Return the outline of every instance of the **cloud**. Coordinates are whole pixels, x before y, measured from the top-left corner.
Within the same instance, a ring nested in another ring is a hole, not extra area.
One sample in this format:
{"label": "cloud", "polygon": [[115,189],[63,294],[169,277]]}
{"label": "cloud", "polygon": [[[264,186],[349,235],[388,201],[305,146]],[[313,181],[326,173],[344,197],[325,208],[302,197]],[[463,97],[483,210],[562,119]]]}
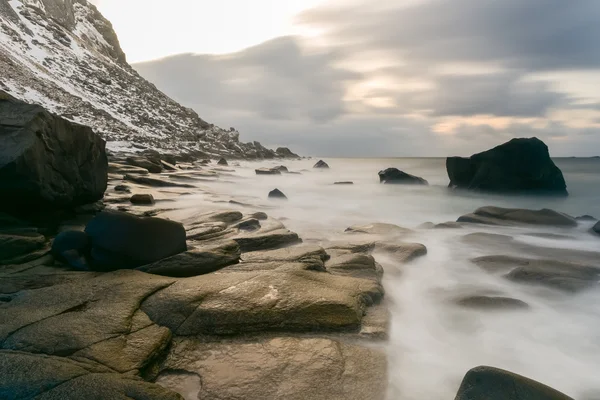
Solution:
{"label": "cloud", "polygon": [[359,0],[346,7],[320,7],[301,14],[296,21],[303,27],[320,32],[318,38],[282,37],[236,53],[221,56],[185,54],[134,65],[139,72],[175,99],[197,110],[203,118],[224,126],[236,126],[247,140],[256,139],[268,145],[287,145],[304,154],[362,156],[473,154],[517,136],[536,136],[558,145],[554,149],[558,155],[589,154],[591,141],[600,141],[596,111],[600,100],[590,98],[589,84],[575,84],[581,76],[596,77],[600,68],[600,2],[593,0],[425,0],[375,2]]}

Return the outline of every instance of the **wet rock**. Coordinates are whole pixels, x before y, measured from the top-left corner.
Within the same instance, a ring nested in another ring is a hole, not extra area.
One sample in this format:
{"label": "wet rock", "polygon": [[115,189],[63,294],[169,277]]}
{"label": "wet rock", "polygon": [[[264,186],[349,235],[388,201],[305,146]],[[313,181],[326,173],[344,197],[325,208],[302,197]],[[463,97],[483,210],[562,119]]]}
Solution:
{"label": "wet rock", "polygon": [[187,250],[186,243],[186,232],[181,224],[173,221],[157,218],[143,218],[120,212],[104,212],[99,214],[87,224],[85,231],[90,237],[92,243],[91,262],[95,268],[105,269],[132,268],[152,263]]}
{"label": "wet rock", "polygon": [[461,223],[451,221],[447,222],[434,225],[433,228],[436,229],[460,229],[464,227],[460,224]]}
{"label": "wet rock", "polygon": [[46,238],[42,235],[34,231],[30,232],[23,231],[12,234],[6,233],[0,233],[0,265],[26,262],[41,255],[36,251],[45,249],[46,243]]}
{"label": "wet rock", "polygon": [[131,187],[127,185],[118,185],[113,189],[117,192],[126,193],[131,193]]}
{"label": "wet rock", "polygon": [[461,216],[458,220],[458,222],[476,223],[492,225],[517,226],[522,225],[558,226],[563,227],[572,227],[577,226],[577,221],[572,217],[566,214],[547,209],[535,210],[503,208],[488,206],[477,209],[474,213]]}
{"label": "wet rock", "polygon": [[389,168],[379,172],[380,183],[389,184],[405,184],[424,185],[428,185],[428,182],[424,179],[404,172],[396,168]]}
{"label": "wet rock", "polygon": [[249,233],[251,234],[238,236],[233,238],[239,245],[242,251],[245,252],[264,250],[275,249],[299,243],[302,241],[297,234],[286,229],[279,229],[273,231],[267,232]]}
{"label": "wet rock", "polygon": [[238,244],[233,241],[225,241],[225,242],[210,246],[200,246],[192,248],[184,252],[138,268],[137,270],[153,274],[174,277],[189,277],[201,275],[216,271],[239,262],[241,253]]}
{"label": "wet rock", "polygon": [[334,275],[321,272],[292,270],[294,271],[265,271],[214,273],[181,280],[147,298],[141,307],[155,323],[170,328],[175,335],[182,336],[203,334],[220,335],[273,331],[302,331],[306,332],[355,330],[360,327],[364,311],[369,305],[379,302],[383,295],[382,286],[374,281]]}
{"label": "wet rock", "polygon": [[146,205],[151,205],[155,203],[154,197],[150,194],[134,194],[130,199],[131,204]]}
{"label": "wet rock", "polygon": [[268,198],[277,199],[287,199],[287,196],[282,192],[278,189],[275,189],[268,193]]}
{"label": "wet rock", "polygon": [[550,158],[547,146],[537,138],[519,138],[510,141],[485,152],[473,155],[469,158],[453,157],[448,158],[446,164],[447,170],[450,180],[450,187],[455,188],[502,193],[514,193],[568,195],[564,178],[561,171]]}
{"label": "wet rock", "polygon": [[355,225],[350,227],[345,230],[345,232],[350,233],[358,233],[378,235],[405,235],[412,232],[410,229],[404,228],[393,224],[381,223],[372,223],[374,224],[362,225]]}
{"label": "wet rock", "polygon": [[251,213],[250,217],[260,220],[265,220],[269,217],[268,216],[266,213],[262,212],[256,212],[252,214]]}
{"label": "wet rock", "polygon": [[496,368],[487,366],[481,366],[472,369],[466,374],[456,395],[455,400],[478,400],[482,399],[491,400],[573,400],[568,396],[538,382],[514,373]]}
{"label": "wet rock", "polygon": [[592,232],[596,233],[596,234],[600,235],[600,222],[598,222],[598,224],[597,222],[593,228],[592,227]]}
{"label": "wet rock", "polygon": [[[187,396],[191,399],[211,399],[218,393],[218,398],[224,400],[248,400],[283,399],[290,400],[384,400],[387,384],[387,361],[384,353],[376,349],[354,345],[335,340],[318,338],[298,338],[282,336],[252,342],[233,340],[226,340],[214,343],[184,338],[175,340],[171,351],[164,364],[157,380],[158,384],[173,390],[183,387],[188,388]],[[256,367],[260,359],[260,368]]]}
{"label": "wet rock", "polygon": [[319,160],[314,166],[313,168],[324,169],[328,169],[330,168],[328,164],[322,160]]}
{"label": "wet rock", "polygon": [[577,292],[592,287],[597,286],[600,275],[600,267],[566,262],[550,259],[532,259],[510,256],[497,255],[499,256],[487,256],[476,258],[472,260],[475,264],[488,271],[493,272],[503,272],[506,278],[516,282],[541,285],[568,292]]}
{"label": "wet rock", "polygon": [[466,296],[455,299],[455,303],[461,307],[485,310],[499,310],[522,309],[528,309],[529,305],[523,301],[513,298],[496,296],[476,295]]}
{"label": "wet rock", "polygon": [[153,162],[144,157],[128,157],[126,160],[127,164],[137,167],[145,169],[151,173],[161,173],[163,169],[161,165]]}
{"label": "wet rock", "polygon": [[79,270],[88,270],[90,269],[88,260],[90,256],[91,248],[91,242],[89,237],[85,232],[79,231],[65,231],[56,236],[52,244],[52,255],[59,261],[64,262],[73,267]]}
{"label": "wet rock", "polygon": [[227,166],[229,165],[226,159],[225,158],[221,158],[217,163],[218,165]]}
{"label": "wet rock", "polygon": [[375,260],[372,256],[358,253],[352,253],[350,254],[337,256],[332,258],[326,262],[325,266],[328,271],[333,274],[345,276],[350,276],[358,278],[380,281],[383,274],[383,269],[376,264]]}
{"label": "wet rock", "polygon": [[129,181],[143,185],[154,187],[174,187],[191,188],[195,188],[194,185],[175,182],[159,178],[153,178],[144,176],[140,176],[128,174],[123,179]]}
{"label": "wet rock", "polygon": [[12,209],[30,212],[41,208],[72,207],[101,200],[107,187],[107,172],[108,164],[104,141],[88,127],[74,123],[48,112],[41,106],[28,104],[14,99],[0,99],[0,207],[4,210]]}
{"label": "wet rock", "polygon": [[425,245],[418,243],[409,243],[379,241],[375,243],[374,251],[386,253],[392,255],[395,261],[401,263],[407,263],[412,261],[427,254],[427,249]]}
{"label": "wet rock", "polygon": [[330,258],[322,247],[314,245],[301,245],[275,250],[259,251],[244,253],[240,264],[228,268],[222,272],[241,271],[289,270],[308,270],[325,272],[326,270],[323,262]]}
{"label": "wet rock", "polygon": [[334,185],[351,185],[355,184],[351,181],[341,181],[337,182],[334,182]]}
{"label": "wet rock", "polygon": [[0,397],[4,399],[56,399],[67,400],[90,399],[120,399],[157,400],[182,400],[181,396],[177,393],[127,374],[120,374],[94,362],[86,362],[73,360],[68,358],[4,350],[0,352]]}
{"label": "wet rock", "polygon": [[177,171],[178,169],[174,163],[171,163],[164,160],[160,160],[160,163],[164,170],[171,171]]}
{"label": "wet rock", "polygon": [[261,228],[261,225],[258,219],[253,218],[249,218],[241,222],[234,226],[234,228],[245,231],[255,231]]}
{"label": "wet rock", "polygon": [[282,172],[279,169],[275,168],[258,168],[260,169],[256,169],[255,172],[258,175],[281,175]]}
{"label": "wet rock", "polygon": [[277,166],[272,169],[275,169],[279,171],[282,173],[289,173],[289,171],[287,167],[282,165],[278,166]]}
{"label": "wet rock", "polygon": [[114,174],[131,174],[146,175],[150,172],[147,169],[128,165],[111,162],[108,166],[108,172]]}

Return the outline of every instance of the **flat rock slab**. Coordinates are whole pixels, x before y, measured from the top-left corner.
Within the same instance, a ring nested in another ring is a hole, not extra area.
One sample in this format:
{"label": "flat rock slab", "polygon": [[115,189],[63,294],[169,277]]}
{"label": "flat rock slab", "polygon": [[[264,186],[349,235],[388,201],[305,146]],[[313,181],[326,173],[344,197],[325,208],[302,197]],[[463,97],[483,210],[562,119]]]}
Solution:
{"label": "flat rock slab", "polygon": [[375,262],[375,259],[370,255],[358,253],[351,253],[331,258],[325,265],[327,271],[335,275],[348,276],[365,279],[373,280],[379,282],[383,274],[383,270],[381,266]]}
{"label": "flat rock slab", "polygon": [[547,209],[536,210],[518,209],[511,209],[489,206],[477,209],[474,213],[465,215],[460,217],[457,222],[475,223],[493,225],[509,226],[532,225],[546,226],[569,227],[574,227],[578,225],[576,219],[563,213]]}
{"label": "flat rock slab", "polygon": [[193,339],[175,339],[171,352],[162,367],[157,383],[172,390],[185,387],[185,399],[254,400],[274,400],[278,399],[295,400],[384,400],[387,383],[387,363],[385,354],[378,350],[349,344],[329,339],[311,338],[277,337],[251,343],[228,341],[217,343],[206,343]]}
{"label": "flat rock slab", "polygon": [[511,310],[528,309],[530,305],[520,300],[507,297],[481,295],[474,295],[470,296],[464,296],[454,300],[455,304],[466,308],[484,310]]}
{"label": "flat rock slab", "polygon": [[366,308],[382,299],[383,289],[377,282],[311,271],[260,271],[248,272],[215,273],[181,280],[147,298],[140,308],[155,322],[172,330],[174,334],[181,336],[204,334],[220,334],[224,335],[263,331],[337,331],[358,330]]}
{"label": "flat rock slab", "polygon": [[394,236],[405,235],[413,232],[409,229],[405,228],[392,224],[384,223],[373,223],[366,225],[355,225],[347,228],[345,232],[350,233],[361,233],[365,234]]}
{"label": "flat rock slab", "polygon": [[155,187],[174,187],[191,188],[195,188],[195,186],[190,184],[180,183],[169,180],[159,178],[144,176],[140,176],[131,174],[127,174],[124,176],[124,180],[136,183],[141,185]]}
{"label": "flat rock slab", "polygon": [[4,233],[0,233],[0,265],[23,263],[40,256],[44,253],[48,251],[46,238],[41,234],[34,232],[27,233],[25,232],[15,232],[14,234]]}
{"label": "flat rock slab", "polygon": [[130,375],[123,375],[98,364],[91,362],[76,361],[66,358],[37,354],[0,350],[0,398],[8,400],[20,400],[29,399],[52,400],[109,399],[162,400],[182,400],[181,395],[155,384],[145,382],[140,379]]}

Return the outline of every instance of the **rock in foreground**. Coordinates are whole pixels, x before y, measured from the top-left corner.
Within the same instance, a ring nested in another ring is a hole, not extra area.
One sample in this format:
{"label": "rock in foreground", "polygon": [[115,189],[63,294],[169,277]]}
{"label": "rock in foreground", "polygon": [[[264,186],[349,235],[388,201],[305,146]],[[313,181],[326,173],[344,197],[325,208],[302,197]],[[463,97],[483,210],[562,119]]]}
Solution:
{"label": "rock in foreground", "polygon": [[570,397],[549,387],[538,382],[511,372],[492,367],[484,366],[480,366],[471,370],[465,375],[455,400],[572,400]]}
{"label": "rock in foreground", "polygon": [[22,209],[28,208],[71,207],[96,201],[102,198],[107,186],[107,176],[108,164],[104,141],[88,127],[74,123],[48,112],[40,106],[9,99],[0,100],[0,207]]}
{"label": "rock in foreground", "polygon": [[428,182],[424,179],[404,172],[396,168],[389,168],[379,172],[380,183],[389,184],[409,184],[424,185],[428,185]]}
{"label": "rock in foreground", "polygon": [[600,235],[600,222],[596,223],[594,227],[592,229],[593,232],[599,235]]}
{"label": "rock in foreground", "polygon": [[568,195],[564,178],[562,172],[554,163],[550,157],[547,146],[540,140],[536,138],[521,138],[512,140],[485,152],[475,154],[469,158],[455,157],[449,157],[446,162],[447,171],[450,179],[450,187],[455,188],[501,193],[541,194]]}
{"label": "rock in foreground", "polygon": [[561,227],[573,227],[577,226],[577,221],[569,215],[548,209],[535,210],[519,209],[512,209],[489,206],[477,209],[475,212],[460,217],[457,222],[475,223],[493,225],[515,226],[522,225],[556,226]]}
{"label": "rock in foreground", "polygon": [[287,199],[287,196],[282,192],[278,189],[275,189],[268,193],[268,198],[275,199]]}

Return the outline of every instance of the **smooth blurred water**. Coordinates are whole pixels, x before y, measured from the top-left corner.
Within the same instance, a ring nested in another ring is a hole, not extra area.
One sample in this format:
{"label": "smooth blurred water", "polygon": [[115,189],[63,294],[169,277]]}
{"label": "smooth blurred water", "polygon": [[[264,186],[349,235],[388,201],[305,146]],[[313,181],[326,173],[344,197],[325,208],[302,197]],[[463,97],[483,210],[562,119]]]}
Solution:
{"label": "smooth blurred water", "polygon": [[[592,223],[587,222],[565,233],[555,229],[491,228],[480,227],[452,230],[419,230],[407,240],[423,243],[428,247],[428,255],[412,263],[400,266],[391,260],[379,259],[386,269],[384,283],[392,316],[391,335],[384,347],[389,356],[390,400],[452,399],[466,370],[482,364],[505,368],[543,382],[576,398],[600,399],[600,289],[574,295],[514,283],[483,271],[468,261],[473,257],[494,253],[488,249],[460,241],[461,236],[471,232],[486,231],[509,234],[519,241],[543,247],[600,251],[600,239],[588,233]],[[243,162],[222,173],[221,180],[206,185],[202,192],[183,200],[188,208],[214,208],[216,200],[224,207],[233,208],[227,201],[233,200],[250,204],[255,208],[264,207],[267,214],[280,219],[306,241],[320,242],[343,239],[345,227],[359,223],[385,222],[413,228],[427,221],[438,223],[455,220],[460,216],[486,205],[527,208],[550,208],[576,216],[584,214],[600,215],[600,159],[559,159],[555,162],[563,170],[570,194],[568,198],[549,198],[489,195],[449,191],[444,159],[403,158],[399,159],[326,159],[332,169],[316,170],[311,167],[317,160],[286,161],[285,165],[292,171],[300,171],[300,175],[256,176],[253,168],[276,165],[275,160],[258,163]],[[459,308],[451,300],[459,295],[483,292],[518,298],[532,307],[524,311],[482,312]],[[429,180],[430,186],[381,185],[376,172],[387,167],[394,167]],[[269,201],[266,193],[277,187],[288,196],[289,201]],[[568,234],[569,239],[551,239],[528,236],[533,230],[537,232]],[[333,185],[337,181],[354,181],[354,186]]]}

